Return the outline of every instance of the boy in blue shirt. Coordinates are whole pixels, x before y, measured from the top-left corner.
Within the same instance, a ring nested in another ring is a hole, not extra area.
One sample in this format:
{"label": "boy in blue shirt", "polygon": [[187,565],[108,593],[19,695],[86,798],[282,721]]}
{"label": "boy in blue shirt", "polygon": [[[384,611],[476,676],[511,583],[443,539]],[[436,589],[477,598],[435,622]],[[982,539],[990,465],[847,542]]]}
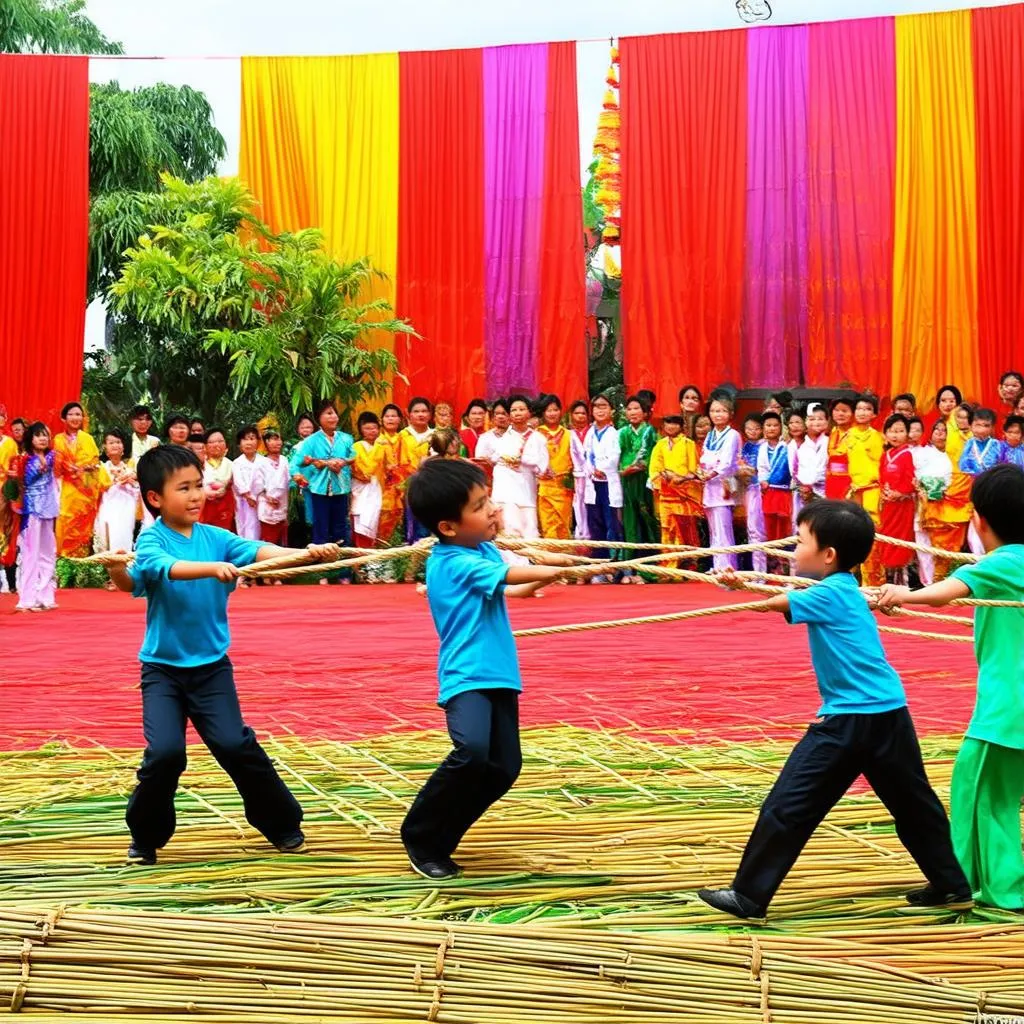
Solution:
{"label": "boy in blue shirt", "polygon": [[[1024,607],[975,607],[975,650],[978,666],[976,705],[953,769],[951,789],[951,813],[954,848],[972,886],[981,902],[1010,910],[1024,910],[1024,856],[1022,852],[1020,808],[1024,793]],[[987,553],[978,563],[961,566],[950,578],[917,591],[888,584],[877,592],[876,601],[881,611],[911,603],[938,608],[960,598],[1024,602],[1024,473],[1014,465],[1000,465],[981,473],[972,484],[973,524]]]}
{"label": "boy in blue shirt", "polygon": [[[820,500],[805,507],[798,516],[796,575],[819,579],[817,585],[769,598],[762,610],[782,612],[790,623],[808,625],[811,655],[823,703],[814,722],[793,751],[763,805],[730,889],[700,890],[697,895],[710,906],[740,918],[764,918],[771,900],[815,829],[861,773],[893,816],[897,834],[928,880],[929,887],[907,894],[911,905],[968,909],[972,904],[971,890],[952,849],[949,820],[927,777],[901,681],[886,660],[876,624],[852,572],[871,552],[875,532],[869,513],[851,501]],[[730,572],[721,578],[736,589],[743,583]]]}
{"label": "boy in blue shirt", "polygon": [[522,768],[517,704],[521,686],[517,654],[505,603],[506,596],[528,597],[558,576],[560,569],[543,566],[506,564],[493,542],[498,530],[498,508],[491,501],[484,472],[468,461],[436,459],[425,461],[408,485],[408,502],[414,518],[439,538],[426,561],[426,589],[430,609],[440,641],[438,662],[439,704],[444,710],[453,749],[420,790],[402,823],[401,836],[413,870],[432,880],[455,878],[461,870],[451,857],[465,833],[487,808],[510,789]]}
{"label": "boy in blue shirt", "polygon": [[[292,552],[238,537],[228,531],[199,523],[204,500],[201,465],[189,447],[162,445],[145,453],[138,462],[137,476],[144,503],[157,521],[140,534],[132,566],[111,566],[110,575],[117,588],[147,598],[146,633],[140,653],[144,735],[147,745],[125,816],[132,837],[127,863],[154,865],[157,851],[169,841],[175,829],[174,795],[186,762],[185,730],[188,719],[235,784],[243,800],[246,819],[281,852],[301,852],[304,848],[301,808],[242,719],[228,649],[227,599],[237,583],[239,567]],[[334,545],[310,546],[307,550],[318,560],[337,558],[340,550]]]}

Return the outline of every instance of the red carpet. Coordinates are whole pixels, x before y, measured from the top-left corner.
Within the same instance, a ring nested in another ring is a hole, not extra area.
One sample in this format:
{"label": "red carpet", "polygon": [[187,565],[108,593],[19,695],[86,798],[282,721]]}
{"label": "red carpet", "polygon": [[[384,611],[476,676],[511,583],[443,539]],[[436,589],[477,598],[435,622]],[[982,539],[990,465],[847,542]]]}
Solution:
{"label": "red carpet", "polygon": [[[628,728],[648,734],[677,729],[687,741],[740,740],[796,735],[818,707],[804,628],[788,626],[781,617],[742,613],[692,621],[521,639],[519,645],[524,684],[524,725],[564,723],[591,728]],[[425,600],[409,586],[381,586],[260,588],[237,592],[232,601],[233,660],[246,719],[257,729],[345,739],[397,729],[442,727],[444,718],[434,704],[436,641]],[[115,746],[141,743],[137,653],[144,626],[144,604],[125,595],[94,591],[62,591],[58,612],[15,616],[13,597],[0,597],[0,748],[31,747],[61,739]],[[907,688],[919,732],[957,732],[966,726],[973,700],[975,666],[970,645],[889,636],[884,643]],[[736,602],[743,597],[698,585],[629,587],[551,587],[543,598],[511,602],[514,626],[523,627],[637,616]]]}

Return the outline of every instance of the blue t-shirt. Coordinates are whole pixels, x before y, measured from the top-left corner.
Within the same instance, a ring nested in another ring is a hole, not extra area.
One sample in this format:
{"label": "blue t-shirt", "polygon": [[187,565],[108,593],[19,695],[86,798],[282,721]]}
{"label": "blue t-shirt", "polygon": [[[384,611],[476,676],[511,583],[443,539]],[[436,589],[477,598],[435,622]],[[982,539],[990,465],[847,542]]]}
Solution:
{"label": "blue t-shirt", "polygon": [[789,621],[795,624],[807,623],[811,657],[823,703],[818,715],[847,714],[877,714],[905,707],[906,699],[900,678],[886,660],[875,619],[860,591],[855,577],[847,572],[836,572],[813,586],[789,593]]}
{"label": "blue t-shirt", "polygon": [[506,608],[504,589],[508,568],[494,544],[486,542],[475,548],[439,543],[433,547],[426,563],[426,583],[429,606],[440,641],[438,662],[439,704],[443,706],[451,698],[464,691],[497,688],[521,690],[517,652]]}
{"label": "blue t-shirt", "polygon": [[133,596],[147,598],[146,633],[139,657],[141,661],[181,667],[193,667],[217,662],[227,654],[230,638],[227,617],[227,600],[236,583],[226,584],[212,578],[193,580],[173,580],[169,578],[170,569],[177,561],[226,562],[241,566],[253,563],[262,545],[259,541],[246,540],[220,528],[196,523],[189,538],[167,527],[159,518],[138,536],[135,559],[129,571],[135,584]]}
{"label": "blue t-shirt", "polygon": [[302,443],[298,470],[308,481],[310,493],[317,495],[342,495],[349,494],[351,490],[351,465],[344,465],[338,474],[326,468],[318,468],[312,465],[301,466],[301,461],[307,456],[313,459],[325,461],[335,458],[340,459],[354,459],[354,444],[352,436],[340,430],[330,439],[320,430],[311,435]]}

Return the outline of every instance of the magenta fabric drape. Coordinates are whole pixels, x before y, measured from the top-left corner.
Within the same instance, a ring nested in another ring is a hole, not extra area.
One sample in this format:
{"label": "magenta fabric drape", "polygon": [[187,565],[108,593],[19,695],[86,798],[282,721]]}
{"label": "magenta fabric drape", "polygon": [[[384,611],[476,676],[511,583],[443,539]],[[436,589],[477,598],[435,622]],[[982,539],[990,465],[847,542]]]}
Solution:
{"label": "magenta fabric drape", "polygon": [[548,49],[546,44],[486,48],[484,56],[485,290],[485,368],[488,394],[492,396],[520,390],[535,393],[537,389],[537,336],[540,300],[540,236],[543,208],[545,153],[545,121]]}
{"label": "magenta fabric drape", "polygon": [[801,355],[806,345],[808,316],[807,130],[808,83],[808,30],[806,25],[748,30],[748,75],[747,190],[744,310],[741,349],[744,381],[750,386],[773,387],[795,384],[801,380]]}
{"label": "magenta fabric drape", "polygon": [[809,39],[809,134],[810,298],[809,346],[803,369],[807,381],[829,387],[851,384],[884,395],[889,393],[892,341],[892,289],[896,112],[896,76],[894,22],[890,17],[811,25]]}

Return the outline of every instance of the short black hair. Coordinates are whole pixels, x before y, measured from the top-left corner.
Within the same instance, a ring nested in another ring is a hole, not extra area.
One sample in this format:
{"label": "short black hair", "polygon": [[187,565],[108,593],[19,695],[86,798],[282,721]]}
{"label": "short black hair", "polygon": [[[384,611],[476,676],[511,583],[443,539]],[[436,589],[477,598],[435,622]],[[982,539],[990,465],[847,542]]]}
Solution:
{"label": "short black hair", "polygon": [[510,401],[500,396],[493,400],[491,407],[492,416],[495,410],[499,408],[503,409],[507,415],[510,411]]}
{"label": "short black hair", "polygon": [[633,403],[640,405],[642,409],[647,409],[644,401],[638,394],[634,394],[627,397],[624,406],[627,406]]}
{"label": "short black hair", "polygon": [[996,415],[994,411],[988,408],[980,407],[973,410],[970,420],[972,424],[976,421],[988,422],[993,425],[996,423]]}
{"label": "short black hair", "polygon": [[210,438],[215,434],[220,434],[226,445],[227,441],[227,436],[223,428],[217,426],[213,426],[206,431],[205,436],[206,443],[208,443]]}
{"label": "short black hair", "polygon": [[1017,427],[1024,431],[1024,416],[1014,415],[1009,415],[1003,423],[1003,429],[1004,433],[1012,427]]}
{"label": "short black hair", "polygon": [[662,424],[674,424],[681,427],[685,426],[684,418],[680,415],[676,414],[670,414],[662,417]]}
{"label": "short black hair", "polygon": [[439,536],[439,524],[443,521],[459,521],[475,486],[487,487],[487,480],[483,471],[471,462],[457,459],[427,459],[410,479],[407,492],[410,510],[417,521],[432,533]]}
{"label": "short black hair", "polygon": [[681,403],[687,392],[691,391],[695,392],[699,401],[703,401],[703,395],[699,387],[693,384],[687,384],[680,389],[678,395],[678,401]]}
{"label": "short black hair", "polygon": [[477,397],[470,400],[466,407],[465,411],[463,415],[465,419],[474,408],[481,408],[486,414],[487,410],[487,406],[485,400]]}
{"label": "short black hair", "polygon": [[805,524],[818,545],[819,549],[831,547],[836,551],[839,569],[847,572],[864,562],[870,553],[874,542],[875,529],[869,513],[861,506],[851,501],[821,499],[804,506],[797,518],[797,526]]}
{"label": "short black hair", "polygon": [[296,432],[300,423],[307,421],[316,429],[318,425],[317,422],[309,412],[303,412],[296,418],[295,423]]}
{"label": "short black hair", "polygon": [[561,400],[557,394],[541,394],[537,400],[536,405],[536,409],[539,415],[543,415],[549,406],[554,405],[558,408],[559,412],[563,412],[563,406]]}
{"label": "short black hair", "polygon": [[425,405],[430,412],[433,412],[433,405],[429,400],[421,396],[416,396],[410,400],[407,406],[407,410],[410,414],[417,405]]}
{"label": "short black hair", "polygon": [[22,452],[28,454],[32,454],[34,450],[32,443],[35,436],[43,434],[52,435],[47,424],[41,421],[35,421],[26,427],[21,444]]}
{"label": "short black hair", "polygon": [[198,427],[205,427],[204,421],[199,417],[195,416],[190,419],[190,429],[194,429],[198,423]]}
{"label": "short black hair", "polygon": [[887,417],[884,423],[884,431],[886,432],[894,425],[902,422],[909,434],[910,420],[902,414],[894,413]]}
{"label": "short black hair", "polygon": [[103,436],[104,443],[108,437],[113,437],[121,442],[127,454],[130,454],[130,446],[126,434],[118,428],[110,428],[104,431]]}
{"label": "short black hair", "polygon": [[275,427],[268,427],[264,432],[261,439],[265,442],[269,439],[276,438],[281,439],[281,434]]}
{"label": "short black hair", "polygon": [[1010,378],[1016,378],[1024,387],[1024,375],[1020,372],[1014,370],[1010,370],[1003,373],[1000,378],[999,384],[1002,385]]}
{"label": "short black hair", "polygon": [[82,405],[79,401],[71,401],[73,402],[66,403],[61,410],[60,415],[60,419],[65,419],[68,413],[73,409],[78,408],[84,413],[84,409]]}
{"label": "short black hair", "polygon": [[315,422],[319,427],[319,422],[321,415],[328,409],[332,409],[337,415],[338,411],[333,398],[324,398],[317,402],[314,409]]}
{"label": "short black hair", "polygon": [[912,393],[900,393],[893,398],[893,406],[900,401],[908,401],[915,410],[917,403],[916,396]]}
{"label": "short black hair", "polygon": [[657,394],[652,389],[638,389],[636,395],[648,411],[652,410],[657,400]]}
{"label": "short black hair", "polygon": [[357,419],[357,431],[361,430],[362,426],[365,424],[373,424],[379,427],[380,425],[380,421],[377,415],[371,411],[368,410],[361,413],[360,414]]}
{"label": "short black hair", "polygon": [[144,453],[137,462],[136,473],[143,502],[146,508],[154,517],[159,516],[159,509],[151,505],[147,497],[150,492],[161,494],[164,486],[169,478],[178,471],[190,467],[202,474],[202,467],[197,456],[189,448],[177,445],[161,444]]}
{"label": "short black hair", "polygon": [[190,422],[188,418],[180,414],[172,414],[167,420],[164,427],[164,436],[167,437],[171,427],[180,424],[190,428]]}
{"label": "short black hair", "polygon": [[129,420],[131,420],[143,416],[148,416],[152,421],[152,413],[149,407],[143,404],[138,404],[133,406],[129,413]]}
{"label": "short black hair", "polygon": [[512,405],[518,402],[526,405],[531,414],[533,413],[533,403],[529,397],[520,393],[509,395],[508,403],[510,412]]}
{"label": "short black hair", "polygon": [[861,403],[866,403],[871,405],[875,414],[877,414],[879,410],[879,401],[877,396],[872,393],[867,392],[857,395],[855,401],[855,406]]}
{"label": "short black hair", "polygon": [[829,404],[829,414],[831,415],[839,405],[843,405],[847,407],[851,413],[854,411],[856,399],[844,396],[840,396],[832,400]]}
{"label": "short black hair", "polygon": [[207,439],[207,434],[204,432],[191,432],[186,442],[190,445],[195,444],[205,444]]}
{"label": "short black hair", "polygon": [[770,410],[761,414],[761,420],[762,426],[769,421],[775,421],[779,423],[781,428],[782,419],[782,415]]}
{"label": "short black hair", "polygon": [[578,408],[583,408],[589,416],[590,408],[588,404],[585,400],[579,399],[574,401],[570,407],[570,414]]}
{"label": "short black hair", "polygon": [[759,425],[763,425],[763,414],[755,412],[750,412],[745,417],[743,423],[744,427],[749,422],[755,422]]}
{"label": "short black hair", "polygon": [[972,485],[971,500],[979,517],[984,520],[1003,544],[1024,544],[1024,472],[1016,465],[1000,464],[978,475]]}
{"label": "short black hair", "polygon": [[937,390],[935,402],[937,408],[944,392],[949,391],[952,393],[956,401],[957,407],[963,403],[963,397],[959,388],[952,384],[944,384]]}
{"label": "short black hair", "polygon": [[236,435],[236,443],[240,444],[245,437],[254,436],[259,442],[260,436],[259,430],[255,424],[247,424],[240,428]]}

